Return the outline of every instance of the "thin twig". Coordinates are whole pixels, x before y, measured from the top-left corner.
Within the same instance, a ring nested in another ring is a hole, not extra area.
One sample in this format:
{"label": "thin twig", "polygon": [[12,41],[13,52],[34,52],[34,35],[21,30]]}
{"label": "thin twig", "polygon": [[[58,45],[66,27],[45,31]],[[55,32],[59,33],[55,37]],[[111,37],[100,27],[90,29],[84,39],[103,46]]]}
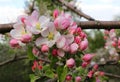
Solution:
{"label": "thin twig", "polygon": [[64,0],[58,0],[59,2],[74,12],[80,16],[85,18],[91,21],[95,21],[95,19],[87,15],[81,11],[77,9],[76,8],[76,7],[70,4]]}

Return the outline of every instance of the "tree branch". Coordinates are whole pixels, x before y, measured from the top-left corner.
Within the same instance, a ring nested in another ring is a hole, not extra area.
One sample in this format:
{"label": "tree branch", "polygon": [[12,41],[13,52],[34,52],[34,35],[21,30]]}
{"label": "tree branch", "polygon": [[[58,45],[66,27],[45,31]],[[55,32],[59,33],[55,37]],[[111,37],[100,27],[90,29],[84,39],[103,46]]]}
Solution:
{"label": "tree branch", "polygon": [[15,55],[14,57],[10,59],[0,63],[0,66],[2,66],[6,64],[7,64],[20,60],[28,59],[28,57],[26,56],[17,56]]}
{"label": "tree branch", "polygon": [[80,26],[82,27],[80,28],[87,29],[110,29],[114,28],[115,29],[119,29],[120,27],[120,21],[81,21],[77,23],[79,27]]}
{"label": "tree branch", "polygon": [[8,24],[0,24],[0,33],[5,33],[10,32],[11,29],[13,29],[13,24],[15,23],[10,23]]}
{"label": "tree branch", "polygon": [[[83,29],[110,29],[114,28],[115,29],[119,29],[120,27],[120,21],[79,21],[81,22],[77,22],[78,26],[79,26]],[[10,23],[8,24],[0,24],[0,33],[4,33],[11,32],[9,31],[13,28],[13,24],[15,23]]]}
{"label": "tree branch", "polygon": [[105,76],[111,77],[120,78],[120,76],[118,75],[113,74],[109,73],[106,73],[105,71]]}
{"label": "tree branch", "polygon": [[95,19],[87,15],[81,11],[77,9],[76,8],[76,7],[70,4],[64,0],[58,0],[59,2],[68,8],[72,11],[79,15],[80,16],[85,18],[91,21],[95,21]]}

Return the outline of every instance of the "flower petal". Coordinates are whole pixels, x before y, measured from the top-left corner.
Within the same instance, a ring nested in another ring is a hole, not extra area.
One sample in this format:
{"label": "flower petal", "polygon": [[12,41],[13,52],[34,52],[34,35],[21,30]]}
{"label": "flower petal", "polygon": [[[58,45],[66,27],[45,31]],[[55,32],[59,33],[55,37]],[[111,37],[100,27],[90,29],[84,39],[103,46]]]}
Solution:
{"label": "flower petal", "polygon": [[53,22],[49,22],[48,26],[49,32],[50,32],[54,33],[56,30]]}
{"label": "flower petal", "polygon": [[63,57],[64,57],[65,53],[63,50],[60,49],[57,51],[58,55],[58,56]]}
{"label": "flower petal", "polygon": [[34,20],[38,20],[39,16],[39,14],[37,10],[34,10],[31,15],[31,16],[33,19]]}
{"label": "flower petal", "polygon": [[35,42],[36,46],[40,46],[44,44],[48,45],[48,41],[47,38],[39,37]]}
{"label": "flower petal", "polygon": [[72,34],[68,34],[66,35],[65,36],[65,37],[67,41],[68,44],[71,44],[74,40],[74,36]]}
{"label": "flower petal", "polygon": [[49,30],[47,29],[43,31],[42,30],[41,34],[43,37],[47,37],[49,33]]}
{"label": "flower petal", "polygon": [[48,43],[48,47],[52,47],[55,43],[55,40],[50,40]]}
{"label": "flower petal", "polygon": [[63,48],[65,44],[66,40],[64,36],[61,36],[57,41],[57,42],[56,46],[57,44],[57,48]]}

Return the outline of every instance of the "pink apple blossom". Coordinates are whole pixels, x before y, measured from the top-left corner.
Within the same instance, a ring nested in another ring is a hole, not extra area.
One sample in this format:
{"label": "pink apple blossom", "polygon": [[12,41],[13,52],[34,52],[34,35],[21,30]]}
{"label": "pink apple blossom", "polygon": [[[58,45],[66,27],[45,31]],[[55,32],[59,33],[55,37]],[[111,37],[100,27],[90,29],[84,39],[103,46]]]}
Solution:
{"label": "pink apple blossom", "polygon": [[88,73],[88,77],[91,78],[92,78],[92,77],[94,73],[94,71],[89,71]]}
{"label": "pink apple blossom", "polygon": [[67,81],[71,81],[72,80],[72,76],[71,75],[67,75],[66,78]]}
{"label": "pink apple blossom", "polygon": [[66,63],[67,67],[72,68],[75,66],[75,60],[72,58],[71,58],[67,60]]}
{"label": "pink apple blossom", "polygon": [[22,23],[16,23],[13,27],[15,28],[11,30],[10,33],[11,37],[15,39],[20,40],[24,42],[25,42],[25,43],[30,41],[32,37],[32,34],[28,31],[27,31]]}
{"label": "pink apple blossom", "polygon": [[58,49],[57,52],[58,56],[60,57],[64,57],[65,53],[62,49]]}
{"label": "pink apple blossom", "polygon": [[82,65],[83,68],[86,68],[89,63],[87,62],[83,62]]}
{"label": "pink apple blossom", "polygon": [[76,36],[74,39],[74,42],[78,44],[80,44],[81,40],[81,37],[80,36]]}
{"label": "pink apple blossom", "polygon": [[26,19],[25,24],[27,28],[27,31],[28,29],[31,33],[35,34],[38,34],[47,29],[49,21],[51,20],[45,16],[40,16],[39,18],[39,14],[38,11],[34,10],[36,11],[32,11],[34,12],[30,15],[32,16],[30,16]]}
{"label": "pink apple blossom", "polygon": [[37,38],[37,41],[36,39],[35,43],[37,46],[41,46],[41,45],[45,44],[49,47],[51,47],[56,43],[60,36],[60,34],[55,28],[53,23],[51,21],[48,26],[49,26],[47,29],[42,32],[41,33],[42,37]]}
{"label": "pink apple blossom", "polygon": [[36,56],[38,56],[39,52],[39,50],[38,49],[34,47],[32,50],[32,53]]}
{"label": "pink apple blossom", "polygon": [[88,43],[87,39],[85,39],[82,41],[81,42],[79,46],[81,46],[79,48],[81,49],[79,50],[84,50],[88,47]]}
{"label": "pink apple blossom", "polygon": [[64,13],[60,15],[54,20],[54,24],[57,29],[67,29],[70,25],[72,21],[70,15],[68,14],[64,14]]}
{"label": "pink apple blossom", "polygon": [[58,56],[57,49],[53,49],[52,52],[53,57],[54,56]]}
{"label": "pink apple blossom", "polygon": [[93,57],[94,56],[90,54],[86,54],[81,58],[86,62],[92,61],[91,60]]}
{"label": "pink apple blossom", "polygon": [[73,54],[77,51],[79,47],[78,44],[74,43],[73,42],[70,46],[70,52]]}
{"label": "pink apple blossom", "polygon": [[46,45],[42,45],[41,47],[41,51],[44,52],[48,52],[49,51],[49,47]]}
{"label": "pink apple blossom", "polygon": [[75,82],[81,82],[81,80],[82,80],[80,76],[78,76],[75,78]]}
{"label": "pink apple blossom", "polygon": [[26,34],[22,36],[21,40],[23,43],[27,43],[31,41],[32,37],[31,35],[27,34]]}
{"label": "pink apple blossom", "polygon": [[10,42],[10,46],[13,47],[18,47],[19,45],[19,43],[17,39],[11,39]]}
{"label": "pink apple blossom", "polygon": [[57,18],[59,14],[59,12],[56,8],[56,10],[54,10],[53,15],[54,18]]}

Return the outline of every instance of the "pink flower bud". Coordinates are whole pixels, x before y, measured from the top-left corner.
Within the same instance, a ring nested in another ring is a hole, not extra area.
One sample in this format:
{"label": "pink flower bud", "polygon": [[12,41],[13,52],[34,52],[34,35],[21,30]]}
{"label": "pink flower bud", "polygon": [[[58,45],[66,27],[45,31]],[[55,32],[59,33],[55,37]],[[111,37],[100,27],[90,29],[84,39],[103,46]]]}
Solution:
{"label": "pink flower bud", "polygon": [[67,52],[70,51],[70,46],[66,43],[62,49]]}
{"label": "pink flower bud", "polygon": [[77,45],[79,44],[73,43],[70,45],[70,51],[71,53],[75,53],[78,49],[79,46]]}
{"label": "pink flower bud", "polygon": [[35,70],[38,66],[38,62],[36,60],[33,62],[32,71],[36,71]]}
{"label": "pink flower bud", "polygon": [[43,67],[40,65],[38,67],[39,70],[42,70]]}
{"label": "pink flower bud", "polygon": [[61,25],[60,29],[67,29],[69,27],[70,23],[71,22],[67,19],[63,19],[62,21],[61,19]]}
{"label": "pink flower bud", "polygon": [[74,39],[74,42],[78,44],[80,44],[81,40],[80,36],[76,36]]}
{"label": "pink flower bud", "polygon": [[98,68],[98,64],[96,64],[93,66],[94,70],[97,70]]}
{"label": "pink flower bud", "polygon": [[117,43],[114,41],[112,41],[112,46],[115,47],[117,46]]}
{"label": "pink flower bud", "polygon": [[55,56],[57,56],[58,55],[57,50],[58,49],[53,49],[52,51],[52,55]]}
{"label": "pink flower bud", "polygon": [[57,29],[58,27],[58,22],[59,22],[56,18],[54,21],[54,25]]}
{"label": "pink flower bud", "polygon": [[87,62],[83,62],[82,65],[83,68],[86,68],[89,63]]}
{"label": "pink flower bud", "polygon": [[80,36],[83,40],[86,36],[87,35],[83,32],[82,33],[81,31]]}
{"label": "pink flower bud", "polygon": [[118,39],[118,45],[120,45],[120,39]]}
{"label": "pink flower bud", "polygon": [[23,43],[27,43],[31,41],[32,38],[31,35],[25,34],[27,35],[23,35],[21,40]]}
{"label": "pink flower bud", "polygon": [[46,45],[42,45],[41,50],[43,52],[48,52],[49,51],[49,47]]}
{"label": "pink flower bud", "polygon": [[80,82],[81,81],[81,77],[79,76],[78,75],[75,79],[75,82]]}
{"label": "pink flower bud", "polygon": [[66,78],[67,81],[71,81],[72,80],[72,76],[71,75],[67,75]]}
{"label": "pink flower bud", "polygon": [[67,60],[66,63],[67,67],[71,68],[74,67],[75,63],[75,60],[72,58],[71,58]]}
{"label": "pink flower bud", "polygon": [[38,56],[39,52],[39,50],[38,49],[34,47],[32,50],[32,53],[36,56]]}
{"label": "pink flower bud", "polygon": [[18,40],[14,39],[11,39],[10,42],[10,46],[13,47],[18,47],[19,45]]}
{"label": "pink flower bud", "polygon": [[100,77],[101,76],[104,76],[106,74],[103,72],[99,72]]}
{"label": "pink flower bud", "polygon": [[53,15],[54,18],[57,18],[59,14],[59,12],[56,8],[56,10],[54,10]]}
{"label": "pink flower bud", "polygon": [[93,57],[93,55],[89,54],[85,54],[82,59],[86,62],[92,61],[91,60]]}
{"label": "pink flower bud", "polygon": [[76,34],[80,35],[81,31],[82,31],[80,27],[76,28],[75,34]]}
{"label": "pink flower bud", "polygon": [[103,32],[107,35],[110,33],[108,32],[110,31],[106,30]]}
{"label": "pink flower bud", "polygon": [[26,18],[24,17],[22,17],[21,20],[22,23],[25,23]]}
{"label": "pink flower bud", "polygon": [[85,50],[88,46],[88,42],[86,38],[84,41],[81,41],[79,49],[80,48],[81,50]]}
{"label": "pink flower bud", "polygon": [[93,76],[94,72],[93,71],[89,71],[88,76],[90,78]]}

